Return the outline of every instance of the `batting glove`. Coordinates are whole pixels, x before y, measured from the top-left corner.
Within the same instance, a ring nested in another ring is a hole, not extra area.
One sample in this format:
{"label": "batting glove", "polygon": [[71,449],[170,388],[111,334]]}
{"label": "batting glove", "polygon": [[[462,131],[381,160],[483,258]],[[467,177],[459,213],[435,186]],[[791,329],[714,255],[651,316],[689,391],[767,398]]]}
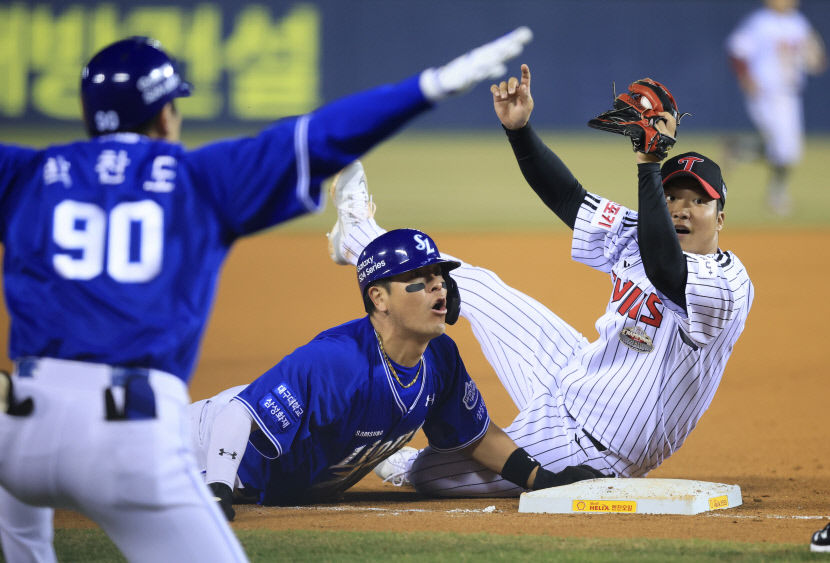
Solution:
{"label": "batting glove", "polygon": [[214,495],[214,499],[219,505],[221,509],[228,521],[233,521],[235,517],[235,511],[232,506],[233,500],[233,491],[227,484],[219,482],[215,482],[208,485]]}
{"label": "batting glove", "polygon": [[471,51],[438,68],[430,68],[421,73],[419,83],[422,92],[427,99],[433,102],[440,101],[451,95],[462,93],[484,80],[494,79],[503,75],[508,71],[505,62],[519,55],[525,46],[533,37],[532,31],[527,27],[523,26],[493,41]]}
{"label": "batting glove", "polygon": [[538,470],[533,485],[532,489],[536,490],[565,485],[571,484],[578,481],[590,479],[611,477],[587,465],[579,465],[577,466],[569,466],[557,473],[552,472],[541,467]]}

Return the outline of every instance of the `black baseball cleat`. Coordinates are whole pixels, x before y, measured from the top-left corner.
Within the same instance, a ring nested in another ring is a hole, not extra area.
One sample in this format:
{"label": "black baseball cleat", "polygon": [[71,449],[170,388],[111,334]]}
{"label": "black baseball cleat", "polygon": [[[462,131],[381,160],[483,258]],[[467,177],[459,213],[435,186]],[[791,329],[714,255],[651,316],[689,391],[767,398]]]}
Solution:
{"label": "black baseball cleat", "polygon": [[811,540],[810,548],[812,552],[826,552],[830,553],[830,523],[821,530],[814,533]]}
{"label": "black baseball cleat", "polygon": [[219,482],[208,483],[208,485],[211,491],[214,495],[214,499],[218,504],[228,521],[233,521],[235,517],[235,511],[232,506],[233,502],[233,490],[227,484]]}

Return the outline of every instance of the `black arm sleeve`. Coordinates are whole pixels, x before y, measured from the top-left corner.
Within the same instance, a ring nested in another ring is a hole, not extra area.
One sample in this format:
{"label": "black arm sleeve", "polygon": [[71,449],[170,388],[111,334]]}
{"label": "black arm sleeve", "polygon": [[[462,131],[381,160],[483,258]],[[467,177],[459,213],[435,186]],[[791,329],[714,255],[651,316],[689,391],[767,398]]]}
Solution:
{"label": "black arm sleeve", "polygon": [[579,208],[587,193],[565,165],[542,141],[528,123],[525,127],[517,130],[505,130],[522,173],[530,186],[547,206],[567,225],[573,230]]}
{"label": "black arm sleeve", "polygon": [[676,304],[686,308],[685,289],[688,271],[686,260],[679,243],[665,200],[660,172],[659,163],[638,164],[638,240],[645,273],[653,285]]}

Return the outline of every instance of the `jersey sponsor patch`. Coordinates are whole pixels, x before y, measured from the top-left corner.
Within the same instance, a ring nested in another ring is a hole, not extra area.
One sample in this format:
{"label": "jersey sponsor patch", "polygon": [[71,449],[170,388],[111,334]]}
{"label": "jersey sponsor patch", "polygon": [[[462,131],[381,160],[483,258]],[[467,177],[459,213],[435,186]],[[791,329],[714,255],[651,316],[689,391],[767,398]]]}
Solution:
{"label": "jersey sponsor patch", "polygon": [[478,400],[479,394],[476,386],[474,382],[471,380],[465,383],[465,391],[462,400],[464,405],[468,410],[472,410],[475,406]]}
{"label": "jersey sponsor patch", "polygon": [[270,416],[272,420],[275,424],[268,427],[280,432],[285,432],[289,430],[293,424],[293,422],[283,407],[277,400],[273,394],[269,392],[260,400],[258,405],[261,412],[265,413]]}
{"label": "jersey sponsor patch", "polygon": [[286,432],[296,423],[298,423],[304,412],[304,408],[297,395],[291,391],[287,384],[281,383],[275,387],[262,398],[259,403],[260,410],[271,418],[274,423],[273,428],[280,432]]}
{"label": "jersey sponsor patch", "polygon": [[605,198],[601,198],[599,204],[596,209],[591,220],[591,226],[598,227],[610,231],[623,216],[622,210],[622,206]]}
{"label": "jersey sponsor patch", "polygon": [[620,341],[629,348],[638,352],[651,352],[654,348],[652,339],[646,334],[644,330],[636,326],[622,328],[619,334]]}

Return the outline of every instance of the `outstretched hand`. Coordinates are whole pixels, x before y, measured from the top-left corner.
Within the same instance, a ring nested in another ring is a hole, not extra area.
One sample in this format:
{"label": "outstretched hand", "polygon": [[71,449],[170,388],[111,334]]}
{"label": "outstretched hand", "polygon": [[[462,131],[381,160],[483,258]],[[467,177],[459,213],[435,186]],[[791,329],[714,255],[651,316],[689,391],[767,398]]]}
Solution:
{"label": "outstretched hand", "polygon": [[492,84],[490,89],[493,96],[494,109],[503,126],[507,129],[514,130],[525,126],[528,122],[534,106],[530,90],[531,74],[527,64],[521,64],[521,80],[513,76],[499,84]]}
{"label": "outstretched hand", "polygon": [[420,74],[419,83],[422,92],[427,99],[434,103],[452,95],[463,93],[482,81],[495,79],[507,73],[506,61],[514,58],[522,52],[525,45],[533,39],[533,33],[528,27],[523,26],[495,40],[472,50],[441,67],[427,69]]}

